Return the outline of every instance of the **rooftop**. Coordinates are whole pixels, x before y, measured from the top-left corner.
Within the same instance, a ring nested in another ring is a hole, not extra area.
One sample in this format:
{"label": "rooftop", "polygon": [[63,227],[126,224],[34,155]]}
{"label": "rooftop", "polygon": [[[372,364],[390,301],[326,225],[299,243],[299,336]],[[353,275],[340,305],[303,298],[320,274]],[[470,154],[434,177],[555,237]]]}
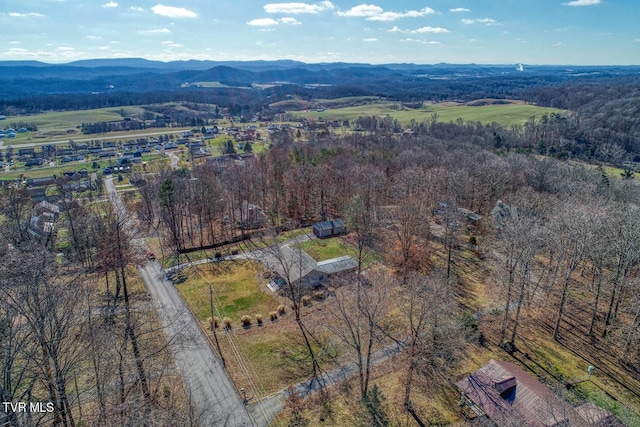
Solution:
{"label": "rooftop", "polygon": [[582,417],[580,413],[566,402],[554,394],[551,390],[513,363],[502,361],[492,360],[477,371],[456,384],[476,407],[476,413],[478,408],[500,427],[515,425],[514,422],[524,427],[549,427],[570,425],[575,426],[584,426],[593,425]]}
{"label": "rooftop", "polygon": [[299,281],[315,270],[329,275],[349,271],[354,271],[357,267],[357,262],[352,256],[343,256],[319,262],[316,262],[313,258],[300,248],[293,248],[289,245],[285,245],[280,248],[280,262],[275,266],[274,270],[282,277],[286,277],[288,272],[289,280],[293,282]]}
{"label": "rooftop", "polygon": [[347,271],[351,271],[357,269],[358,265],[357,260],[350,256],[344,256],[322,261],[317,263],[317,269],[329,275]]}

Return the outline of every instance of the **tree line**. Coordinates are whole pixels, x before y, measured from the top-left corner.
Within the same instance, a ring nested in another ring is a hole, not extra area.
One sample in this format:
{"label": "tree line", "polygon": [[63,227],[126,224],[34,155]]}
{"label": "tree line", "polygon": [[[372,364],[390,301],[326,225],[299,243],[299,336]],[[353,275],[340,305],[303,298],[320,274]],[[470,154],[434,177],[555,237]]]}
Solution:
{"label": "tree line", "polygon": [[206,414],[206,408],[197,408],[183,388],[166,343],[178,337],[166,337],[155,316],[152,303],[141,289],[135,268],[145,259],[128,234],[126,225],[129,219],[108,200],[93,201],[65,196],[60,203],[61,215],[55,227],[38,234],[30,232],[33,221],[41,218],[42,212],[35,208],[26,189],[12,186],[3,188],[0,208],[4,219],[0,225],[0,257],[2,261],[0,284],[0,396],[2,402],[50,403],[51,411],[40,412],[0,412],[0,424],[8,426],[60,425],[196,425]]}

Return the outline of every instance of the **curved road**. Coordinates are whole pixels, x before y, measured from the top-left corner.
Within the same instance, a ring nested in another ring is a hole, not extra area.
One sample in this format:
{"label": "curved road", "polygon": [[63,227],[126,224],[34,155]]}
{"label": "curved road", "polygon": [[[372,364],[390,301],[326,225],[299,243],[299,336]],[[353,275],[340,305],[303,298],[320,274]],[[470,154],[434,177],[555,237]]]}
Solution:
{"label": "curved road", "polygon": [[[207,338],[181,297],[171,282],[166,279],[166,274],[155,260],[138,269],[148,292],[152,297],[160,321],[163,327],[171,348],[178,370],[182,377],[188,397],[195,408],[193,415],[197,424],[204,426],[252,426],[253,424],[234,385],[216,356]],[[117,193],[112,179],[107,179],[106,188],[115,209],[129,219],[126,225],[133,231],[132,221]],[[143,239],[134,239],[134,243],[141,250],[147,250]]]}

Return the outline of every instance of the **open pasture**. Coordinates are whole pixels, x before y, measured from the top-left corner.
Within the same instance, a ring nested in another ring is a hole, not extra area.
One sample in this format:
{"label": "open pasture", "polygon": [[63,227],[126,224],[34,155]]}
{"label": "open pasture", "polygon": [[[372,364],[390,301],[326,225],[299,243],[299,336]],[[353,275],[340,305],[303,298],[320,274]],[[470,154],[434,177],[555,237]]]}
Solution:
{"label": "open pasture", "polygon": [[386,101],[377,103],[317,111],[292,112],[294,115],[308,119],[330,121],[337,120],[341,121],[345,120],[354,121],[359,117],[370,116],[376,116],[383,117],[388,115],[396,119],[404,126],[408,125],[412,120],[419,122],[430,119],[433,115],[437,113],[437,120],[443,122],[455,122],[459,117],[466,122],[498,123],[503,126],[522,125],[530,118],[534,116],[538,118],[545,114],[566,112],[562,110],[520,103],[477,105],[470,105],[454,103],[425,103],[421,108],[415,109],[409,108],[396,103]]}
{"label": "open pasture", "polygon": [[114,121],[124,119],[123,113],[128,117],[140,115],[143,110],[139,107],[115,107],[113,108],[107,108],[87,110],[69,111],[55,111],[32,115],[16,116],[9,116],[5,119],[7,123],[18,122],[22,122],[36,125],[41,132],[52,131],[58,129],[70,129],[75,128],[83,123],[92,123],[104,121]]}

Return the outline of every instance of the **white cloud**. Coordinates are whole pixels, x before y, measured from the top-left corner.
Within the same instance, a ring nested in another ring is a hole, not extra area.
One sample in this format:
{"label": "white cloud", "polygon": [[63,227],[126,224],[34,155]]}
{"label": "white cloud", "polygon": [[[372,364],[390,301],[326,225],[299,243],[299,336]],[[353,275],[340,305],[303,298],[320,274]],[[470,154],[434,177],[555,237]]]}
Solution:
{"label": "white cloud", "polygon": [[292,25],[299,25],[302,23],[292,17],[284,17],[279,19],[279,22],[283,24]]}
{"label": "white cloud", "polygon": [[144,8],[137,6],[131,6],[129,9],[129,10],[139,12],[144,12]]}
{"label": "white cloud", "polygon": [[118,3],[113,1],[111,1],[102,5],[102,8],[114,8],[118,7]]}
{"label": "white cloud", "polygon": [[7,14],[12,17],[44,17],[45,15],[38,13],[33,12],[25,13],[11,12]]}
{"label": "white cloud", "polygon": [[270,27],[275,26],[279,24],[290,25],[299,25],[302,23],[292,17],[284,17],[277,20],[270,18],[264,18],[254,19],[246,23],[249,25],[260,27]]}
{"label": "white cloud", "polygon": [[387,31],[390,32],[401,32],[403,33],[407,31],[402,30],[398,27],[397,26],[393,26],[392,28]]}
{"label": "white cloud", "polygon": [[21,44],[21,42],[17,41],[10,41],[9,44],[18,45],[16,44]]}
{"label": "white cloud", "polygon": [[247,25],[262,27],[273,26],[278,25],[278,21],[275,20],[271,18],[260,18],[258,19],[254,19],[246,23],[249,24]]}
{"label": "white cloud", "polygon": [[463,19],[460,21],[464,24],[469,25],[476,23],[480,23],[484,24],[488,26],[493,26],[500,25],[496,20],[489,18],[477,18],[475,19]]}
{"label": "white cloud", "polygon": [[555,43],[551,46],[556,47],[560,47],[564,45],[565,44],[561,41]]}
{"label": "white cloud", "polygon": [[62,46],[64,47],[57,47],[56,49],[59,51],[73,51],[76,49],[72,47],[66,47]]}
{"label": "white cloud", "polygon": [[602,0],[574,0],[563,4],[567,6],[588,6],[601,4]]}
{"label": "white cloud", "polygon": [[197,14],[189,9],[163,5],[164,4],[158,4],[150,8],[154,14],[175,18],[193,18],[197,17]]}
{"label": "white cloud", "polygon": [[362,4],[353,7],[345,12],[338,12],[338,16],[353,17],[364,17],[370,21],[394,21],[401,18],[422,17],[431,14],[436,14],[435,10],[428,7],[418,10],[411,10],[403,12],[384,11],[382,7],[374,4]]}
{"label": "white cloud", "polygon": [[163,34],[170,33],[170,30],[166,28],[159,28],[159,29],[139,30],[138,33],[143,34]]}
{"label": "white cloud", "polygon": [[362,4],[353,7],[345,12],[338,12],[338,15],[342,16],[351,17],[370,17],[379,15],[383,13],[383,9],[379,6],[371,4],[372,5],[366,4]]}
{"label": "white cloud", "polygon": [[171,48],[176,48],[183,47],[183,45],[181,44],[176,43],[172,41],[162,41],[161,44],[165,45]]}
{"label": "white cloud", "polygon": [[412,31],[410,32],[415,33],[448,33],[451,32],[447,29],[440,27],[435,27],[425,26]]}
{"label": "white cloud", "polygon": [[302,13],[315,14],[325,10],[332,9],[335,7],[331,1],[323,1],[315,4],[310,4],[298,2],[284,3],[273,3],[267,4],[263,7],[266,13],[296,14],[304,14]]}
{"label": "white cloud", "polygon": [[387,11],[375,16],[368,17],[367,20],[376,21],[391,21],[396,20],[401,18],[414,17],[420,17],[437,13],[432,9],[427,7],[420,10],[412,10],[405,12],[391,12]]}
{"label": "white cloud", "polygon": [[487,18],[482,18],[480,19],[476,19],[476,22],[481,23],[483,23],[487,25],[498,25],[497,21],[493,20],[495,19]]}
{"label": "white cloud", "polygon": [[455,13],[466,12],[470,12],[471,10],[467,8],[463,8],[459,7],[460,8],[455,8],[449,9],[449,11]]}
{"label": "white cloud", "polygon": [[412,42],[429,45],[437,45],[442,43],[438,41],[424,40],[410,38],[406,38],[406,39],[399,40],[402,42]]}
{"label": "white cloud", "polygon": [[366,38],[362,40],[365,42],[376,42],[379,40],[376,38]]}
{"label": "white cloud", "polygon": [[20,54],[24,53],[29,52],[27,49],[21,48],[11,48],[7,51],[13,53],[20,53]]}
{"label": "white cloud", "polygon": [[87,35],[86,38],[90,40],[101,40],[102,38],[101,36],[89,35]]}

